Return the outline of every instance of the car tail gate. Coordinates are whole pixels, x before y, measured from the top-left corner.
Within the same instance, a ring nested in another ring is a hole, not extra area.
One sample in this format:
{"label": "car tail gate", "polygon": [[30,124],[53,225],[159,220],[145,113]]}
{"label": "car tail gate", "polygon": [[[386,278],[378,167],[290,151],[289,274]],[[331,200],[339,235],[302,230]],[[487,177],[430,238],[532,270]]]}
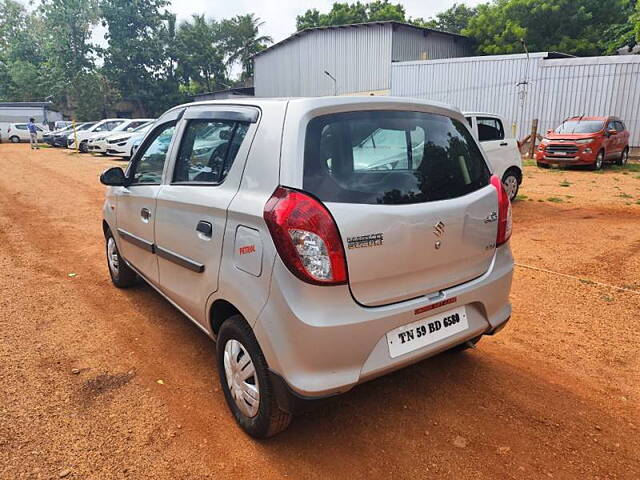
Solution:
{"label": "car tail gate", "polygon": [[308,125],[306,137],[303,190],[323,203],[335,221],[344,248],[349,286],[355,301],[368,306],[379,306],[434,293],[479,277],[489,269],[496,248],[500,212],[506,212],[499,204],[501,186],[491,185],[488,167],[475,141],[462,121],[448,116],[423,112],[391,111],[359,111],[315,117]]}

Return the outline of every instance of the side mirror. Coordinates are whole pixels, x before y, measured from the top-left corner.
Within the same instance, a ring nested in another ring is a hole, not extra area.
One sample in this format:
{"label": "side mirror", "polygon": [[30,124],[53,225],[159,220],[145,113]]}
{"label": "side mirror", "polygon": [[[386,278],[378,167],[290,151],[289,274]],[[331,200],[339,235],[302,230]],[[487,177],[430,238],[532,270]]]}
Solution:
{"label": "side mirror", "polygon": [[100,182],[107,186],[126,186],[127,180],[123,170],[119,167],[111,167],[102,173],[100,177]]}
{"label": "side mirror", "polygon": [[611,136],[618,134],[616,133],[618,132],[614,129],[611,129],[607,131],[608,135]]}

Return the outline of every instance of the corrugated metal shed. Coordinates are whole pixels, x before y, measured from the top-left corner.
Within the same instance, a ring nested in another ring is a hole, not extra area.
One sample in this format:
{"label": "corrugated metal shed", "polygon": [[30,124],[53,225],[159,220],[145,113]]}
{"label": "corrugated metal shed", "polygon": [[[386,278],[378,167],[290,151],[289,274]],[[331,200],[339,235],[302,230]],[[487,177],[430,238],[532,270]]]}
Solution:
{"label": "corrugated metal shed", "polygon": [[[468,55],[471,50],[470,42],[466,37],[394,22],[378,22],[372,23],[318,28],[303,30],[254,56],[254,82],[256,96],[265,97],[341,95],[374,91],[388,93],[391,82],[391,61],[414,60],[425,58],[438,58]],[[325,72],[329,72],[336,80],[336,85]]]}
{"label": "corrugated metal shed", "polygon": [[524,54],[394,63],[392,70],[392,94],[440,101],[454,105],[464,111],[485,111],[499,114],[515,127],[516,138],[523,138],[529,133],[532,119],[539,118],[539,131],[543,133],[548,129],[555,127],[567,117],[575,115],[615,115],[623,119],[631,133],[631,145],[640,147],[640,92],[637,87],[640,83],[640,56],[623,56],[572,58],[552,58],[558,55],[543,53],[532,53],[528,58]]}

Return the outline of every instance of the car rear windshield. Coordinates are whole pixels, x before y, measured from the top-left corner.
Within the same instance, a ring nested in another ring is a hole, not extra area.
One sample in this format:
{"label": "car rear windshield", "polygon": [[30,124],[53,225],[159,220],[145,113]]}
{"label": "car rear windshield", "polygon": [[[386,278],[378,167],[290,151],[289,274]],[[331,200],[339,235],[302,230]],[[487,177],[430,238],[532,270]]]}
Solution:
{"label": "car rear windshield", "polygon": [[581,121],[575,120],[570,121],[566,121],[558,127],[556,128],[555,133],[562,134],[585,133],[595,133],[603,129],[604,125],[604,122],[600,120],[585,120]]}
{"label": "car rear windshield", "polygon": [[419,112],[383,111],[364,111],[333,114],[314,118],[308,125],[306,135],[303,188],[323,201],[332,202],[374,204],[409,204],[448,199],[462,196],[486,186],[489,181],[490,173],[476,142],[467,128],[459,121],[448,116]]}

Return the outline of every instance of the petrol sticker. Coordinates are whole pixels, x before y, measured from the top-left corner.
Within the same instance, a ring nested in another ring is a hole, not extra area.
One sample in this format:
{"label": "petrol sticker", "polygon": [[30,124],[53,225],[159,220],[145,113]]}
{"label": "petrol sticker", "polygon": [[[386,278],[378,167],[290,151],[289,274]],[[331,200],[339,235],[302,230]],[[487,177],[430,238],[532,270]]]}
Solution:
{"label": "petrol sticker", "polygon": [[247,245],[249,246],[245,246],[239,247],[239,254],[242,255],[248,254],[255,253],[256,250],[255,245]]}
{"label": "petrol sticker", "polygon": [[347,237],[347,243],[348,249],[363,248],[370,247],[379,246],[383,245],[383,233],[377,233],[375,234],[371,234],[353,237]]}

